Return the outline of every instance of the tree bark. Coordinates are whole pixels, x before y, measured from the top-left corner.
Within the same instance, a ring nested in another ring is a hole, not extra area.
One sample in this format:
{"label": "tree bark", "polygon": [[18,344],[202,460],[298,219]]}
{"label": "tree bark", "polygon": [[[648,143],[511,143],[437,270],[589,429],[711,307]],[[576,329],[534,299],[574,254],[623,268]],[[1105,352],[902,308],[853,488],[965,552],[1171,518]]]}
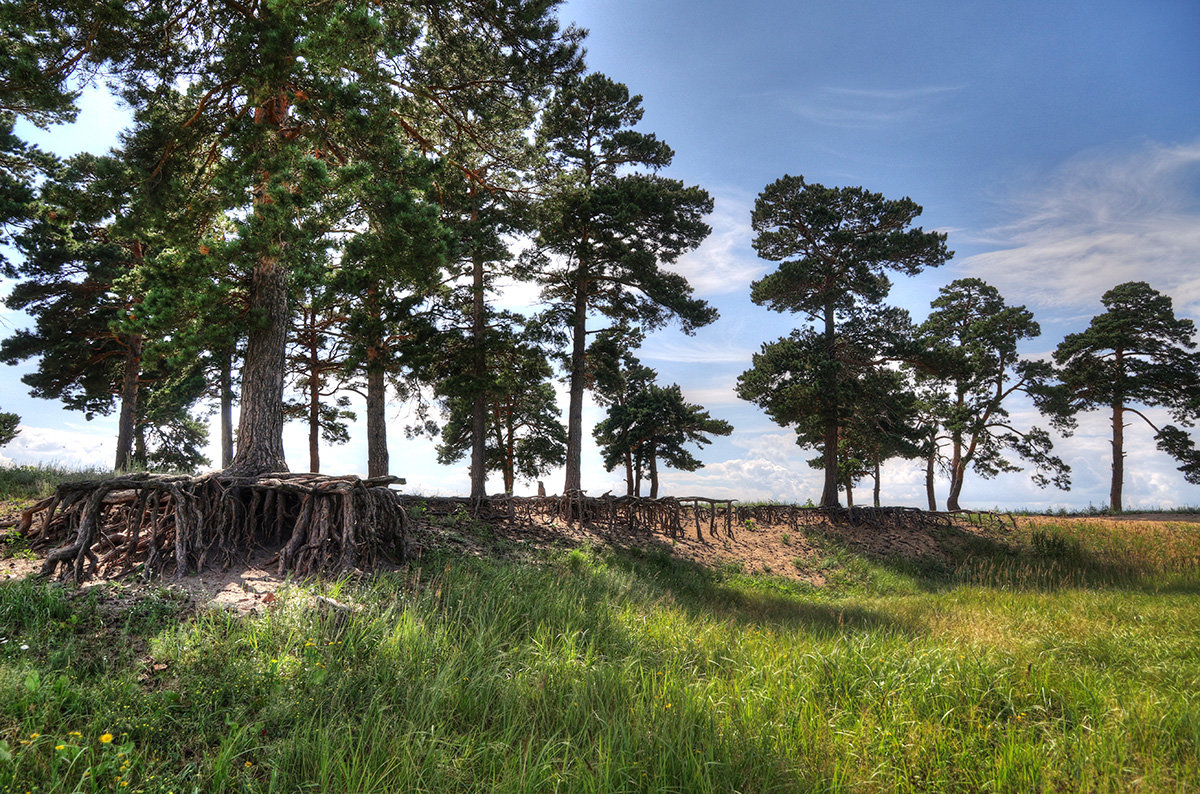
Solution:
{"label": "tree bark", "polygon": [[319,383],[317,377],[315,360],[312,360],[313,369],[310,374],[309,397],[309,404],[308,408],[309,416],[309,471],[313,473],[320,473],[320,451],[319,447],[320,433],[320,402]]}
{"label": "tree bark", "polygon": [[389,475],[389,456],[386,432],[386,391],[384,371],[378,360],[377,353],[374,357],[369,354],[367,374],[366,409],[368,472],[369,478]]}
{"label": "tree bark", "polygon": [[586,375],[585,368],[586,338],[586,280],[583,274],[581,264],[581,272],[575,288],[573,342],[569,383],[568,436],[566,456],[564,494],[581,490],[582,407]]}
{"label": "tree bark", "polygon": [[230,348],[224,352],[221,362],[220,379],[219,387],[221,440],[221,469],[229,469],[234,456],[234,440],[232,420],[232,403],[233,399],[232,380],[232,366],[233,352]]}
{"label": "tree bark", "polygon": [[928,507],[929,511],[936,512],[937,506],[935,495],[935,474],[936,452],[931,452],[926,460],[926,491]]}
{"label": "tree bark", "polygon": [[952,441],[952,454],[949,468],[950,478],[949,492],[947,498],[947,511],[961,510],[958,499],[961,492],[965,475],[966,461],[963,460],[961,435],[955,431]]}
{"label": "tree bark", "polygon": [[[242,395],[238,434],[238,447],[229,471],[240,476],[287,471],[282,440],[284,421],[283,397],[287,339],[289,327],[289,300],[287,271],[276,249],[287,245],[280,239],[258,242],[265,248],[255,263],[249,297],[250,325],[241,379]],[[291,94],[285,89],[280,89],[254,110],[254,123],[270,128],[274,146],[283,144]],[[267,215],[265,208],[273,202],[270,193],[271,174],[264,173],[254,195],[254,215]]]}
{"label": "tree bark", "polygon": [[947,498],[947,510],[952,511],[960,510],[959,496],[960,496],[964,478],[960,467],[956,466],[951,469],[951,481]]}
{"label": "tree bark", "polygon": [[1122,402],[1115,402],[1113,406],[1112,421],[1112,479],[1110,491],[1110,510],[1120,513],[1123,509],[1122,499],[1123,481],[1123,433],[1124,423],[1123,418],[1124,410]]}
{"label": "tree bark", "polygon": [[873,497],[873,505],[877,508],[881,507],[881,463],[877,458],[874,462],[874,469],[873,476],[874,480]]}
{"label": "tree bark", "polygon": [[[825,418],[824,448],[823,452],[824,466],[824,486],[820,506],[825,507],[840,507],[838,492],[838,406],[833,406]],[[836,377],[835,345],[836,345],[834,308],[832,303],[826,303],[824,310],[824,332],[829,366],[826,377]],[[826,383],[827,394],[836,394],[836,383]]]}
{"label": "tree bark", "polygon": [[283,400],[285,357],[288,326],[288,289],[286,272],[275,258],[264,255],[255,266],[250,294],[251,317],[255,319],[248,334],[245,362],[242,373],[242,395],[238,434],[238,447],[230,468],[231,472],[242,475],[255,475],[268,472],[287,471],[282,440],[284,418]]}
{"label": "tree bark", "polygon": [[[471,499],[476,500],[486,498],[486,457],[487,399],[484,388],[487,371],[485,340],[484,261],[478,251],[472,253],[472,362],[475,392],[472,402],[472,441],[470,471]],[[505,491],[511,493],[512,488],[511,475],[506,473]]]}
{"label": "tree bark", "polygon": [[649,472],[651,483],[651,488],[649,496],[652,499],[658,499],[659,481],[656,450],[652,447],[649,451]]}
{"label": "tree bark", "polygon": [[143,341],[141,333],[135,333],[128,336],[123,376],[117,445],[114,468],[119,473],[128,470],[132,463],[132,449],[137,410]]}
{"label": "tree bark", "polygon": [[134,437],[133,460],[134,464],[144,468],[148,466],[148,459],[145,434],[145,422],[137,422],[135,428]]}

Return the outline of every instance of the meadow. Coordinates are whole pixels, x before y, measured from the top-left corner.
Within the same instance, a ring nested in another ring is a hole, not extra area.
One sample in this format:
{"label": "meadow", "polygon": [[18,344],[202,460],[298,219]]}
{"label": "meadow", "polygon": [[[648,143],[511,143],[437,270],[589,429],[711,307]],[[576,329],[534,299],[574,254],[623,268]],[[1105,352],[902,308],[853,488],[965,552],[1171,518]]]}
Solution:
{"label": "meadow", "polygon": [[[194,606],[171,588],[115,583],[80,589],[26,579],[0,583],[0,791],[74,792],[709,791],[1174,791],[1200,788],[1200,525],[1175,522],[1120,522],[1097,518],[1026,518],[1017,530],[988,536],[943,529],[937,540],[946,555],[921,562],[868,556],[839,544],[836,528],[818,537],[826,586],[695,565],[663,553],[593,546],[475,556],[427,553],[399,571],[354,580],[287,582],[264,613],[247,617]],[[455,531],[487,533],[469,522]]]}

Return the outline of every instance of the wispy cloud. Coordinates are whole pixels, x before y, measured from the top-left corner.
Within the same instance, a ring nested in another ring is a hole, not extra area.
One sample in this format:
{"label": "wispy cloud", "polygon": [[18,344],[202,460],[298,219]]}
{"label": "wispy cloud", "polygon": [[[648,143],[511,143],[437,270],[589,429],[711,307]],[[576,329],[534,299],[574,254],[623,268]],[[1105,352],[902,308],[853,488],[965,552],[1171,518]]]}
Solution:
{"label": "wispy cloud", "polygon": [[749,220],[754,199],[735,190],[723,190],[715,197],[714,211],[706,220],[713,229],[712,233],[699,248],[683,256],[672,269],[686,277],[699,296],[703,297],[748,291],[750,282],[768,271],[768,263],[758,259],[751,245],[752,233]]}
{"label": "wispy cloud", "polygon": [[962,85],[939,85],[888,89],[869,89],[838,87],[822,87],[812,94],[792,103],[791,108],[794,113],[808,121],[834,127],[859,129],[883,126],[920,118],[937,118],[931,110],[964,89]]}
{"label": "wispy cloud", "polygon": [[1095,307],[1100,295],[1116,284],[1141,279],[1174,297],[1178,308],[1192,316],[1200,315],[1200,199],[1196,186],[1200,170],[1200,141],[1178,146],[1148,145],[1135,152],[1094,151],[1065,163],[1044,185],[1012,201],[1013,221],[990,231],[1000,249],[966,258],[963,269],[989,281],[1012,299],[1046,307],[1066,308]]}

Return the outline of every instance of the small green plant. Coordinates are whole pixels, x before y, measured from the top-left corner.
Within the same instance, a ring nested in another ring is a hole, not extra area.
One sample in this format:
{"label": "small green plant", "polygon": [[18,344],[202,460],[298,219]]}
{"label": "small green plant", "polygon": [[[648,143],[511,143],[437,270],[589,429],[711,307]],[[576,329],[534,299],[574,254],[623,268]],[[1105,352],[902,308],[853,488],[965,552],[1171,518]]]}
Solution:
{"label": "small green plant", "polygon": [[792,541],[790,533],[786,532],[782,532],[780,536],[781,543],[786,546],[790,546]]}
{"label": "small green plant", "polygon": [[753,532],[758,530],[758,526],[757,521],[753,518],[748,518],[743,521],[743,526],[745,530],[749,532]]}

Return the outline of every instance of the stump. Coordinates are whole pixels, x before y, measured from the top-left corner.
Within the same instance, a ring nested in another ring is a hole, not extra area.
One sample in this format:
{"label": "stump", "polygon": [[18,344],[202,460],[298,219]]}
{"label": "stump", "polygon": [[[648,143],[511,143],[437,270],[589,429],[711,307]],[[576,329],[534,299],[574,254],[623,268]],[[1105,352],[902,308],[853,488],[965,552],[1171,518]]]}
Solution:
{"label": "stump", "polygon": [[60,484],[53,496],[24,511],[18,531],[29,539],[33,549],[50,549],[40,573],[81,582],[94,575],[113,576],[132,572],[140,566],[145,579],[173,570],[177,576],[204,569],[209,564],[229,565],[246,559],[255,548],[279,548],[275,559],[280,574],[306,575],[339,572],[373,566],[380,557],[398,562],[404,558],[407,520],[398,495],[387,487],[405,480],[393,477],[360,478],[287,473],[241,476],[220,472],[194,477],[139,473]]}

